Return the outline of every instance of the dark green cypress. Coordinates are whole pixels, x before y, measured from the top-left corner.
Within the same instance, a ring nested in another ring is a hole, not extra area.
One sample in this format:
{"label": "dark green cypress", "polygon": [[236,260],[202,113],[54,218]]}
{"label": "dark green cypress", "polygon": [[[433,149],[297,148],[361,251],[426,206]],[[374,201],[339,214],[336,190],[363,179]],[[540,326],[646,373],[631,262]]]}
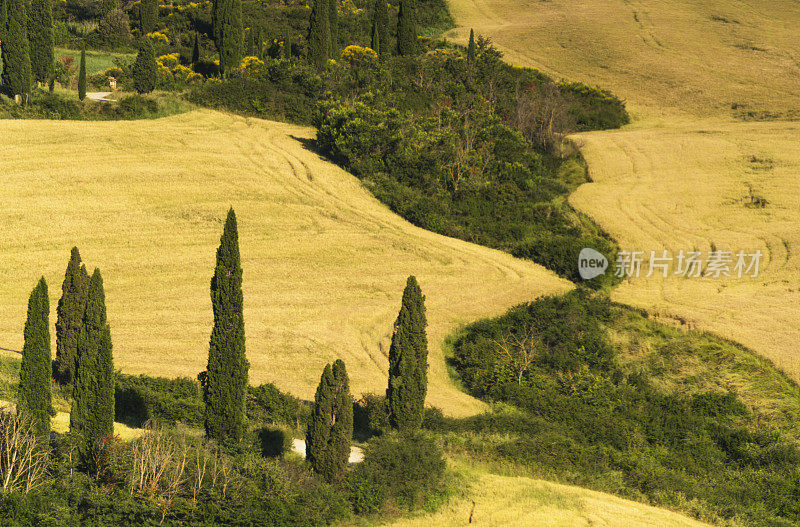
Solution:
{"label": "dark green cypress", "polygon": [[313,469],[329,482],[337,482],[343,478],[350,454],[350,443],[353,431],[353,403],[349,388],[349,381],[344,362],[337,359],[333,365],[326,365],[315,395],[315,402],[306,436],[306,456]]}
{"label": "dark green cypress", "polygon": [[197,64],[200,60],[200,46],[199,33],[196,32],[192,54],[192,64]]}
{"label": "dark green cypress", "polygon": [[404,291],[400,311],[396,320],[389,353],[389,379],[387,391],[387,402],[389,409],[390,424],[401,431],[417,429],[421,426],[427,389],[427,359],[428,353],[426,329],[427,325],[424,298],[415,277],[410,275]]}
{"label": "dark green cypress", "polygon": [[469,63],[474,63],[476,56],[476,47],[474,35],[474,30],[471,28],[470,33],[469,41],[467,49],[467,59]]}
{"label": "dark green cypress", "polygon": [[51,381],[52,366],[51,361],[51,347],[49,325],[49,305],[48,290],[46,280],[42,277],[32,292],[29,300],[27,319],[24,330],[24,342],[20,375],[18,408],[33,419],[39,439],[44,445],[48,445],[50,438],[50,416],[54,414],[52,406]]}
{"label": "dark green cypress", "polygon": [[133,67],[134,87],[139,94],[152,92],[155,88],[157,79],[157,66],[154,51],[151,42],[147,37],[141,39],[136,60]]}
{"label": "dark green cypress", "polygon": [[377,18],[373,17],[371,31],[371,35],[370,46],[379,56],[381,47],[380,44],[380,34],[376,19]]}
{"label": "dark green cypress", "polygon": [[244,31],[242,19],[242,7],[241,0],[214,0],[212,7],[212,23],[215,42],[219,54],[220,70],[223,74],[239,67],[241,63],[244,43]]}
{"label": "dark green cypress", "polygon": [[234,444],[241,441],[246,430],[246,401],[249,364],[246,357],[243,306],[242,281],[236,217],[232,207],[228,213],[217,254],[215,271],[211,283],[211,296],[214,318],[214,325],[211,336],[204,394],[206,408],[205,413],[205,427],[207,436],[225,444]]}
{"label": "dark green cypress", "polygon": [[158,27],[159,13],[158,0],[141,0],[139,8],[139,12],[141,36],[144,36],[155,31]]}
{"label": "dark green cypress", "polygon": [[95,269],[89,283],[86,305],[78,341],[77,366],[73,391],[73,400],[70,418],[70,431],[79,437],[78,449],[83,461],[90,462],[104,438],[113,434],[115,392],[113,388],[115,384],[110,329],[107,321],[103,281],[99,269]]}
{"label": "dark green cypress", "polygon": [[13,96],[21,96],[24,100],[26,95],[30,93],[32,76],[29,43],[27,29],[27,14],[24,0],[3,0],[5,15],[4,27],[0,31],[0,49],[3,61],[2,84]]}
{"label": "dark green cypress", "polygon": [[48,82],[53,77],[54,55],[54,43],[52,9],[51,0],[31,0],[28,24],[28,33],[30,44],[30,54],[32,73],[34,80],[43,84]]}
{"label": "dark green cypress", "polygon": [[261,26],[259,26],[256,33],[256,39],[255,46],[256,56],[263,60],[264,57],[264,47],[263,45],[264,41],[264,37],[263,30]]}
{"label": "dark green cypress", "polygon": [[81,262],[81,258],[77,247],[73,247],[62,286],[62,294],[57,307],[56,336],[56,370],[55,378],[62,385],[71,385],[74,380],[77,356],[77,344],[85,308],[89,282],[89,277],[85,267]]}
{"label": "dark green cypress", "polygon": [[310,62],[320,70],[324,69],[328,63],[330,46],[329,9],[329,0],[314,0],[314,2],[311,13],[308,38],[308,55]]}
{"label": "dark green cypress", "polygon": [[373,44],[378,46],[378,48],[373,47],[373,49],[382,59],[391,54],[390,43],[389,18],[388,9],[386,0],[376,0],[373,10]]}
{"label": "dark green cypress", "polygon": [[329,57],[334,59],[338,57],[339,53],[338,30],[338,0],[328,0],[329,18]]}
{"label": "dark green cypress", "polygon": [[255,31],[252,27],[246,30],[246,49],[244,55],[247,56],[255,56]]}
{"label": "dark green cypress", "polygon": [[417,54],[418,48],[416,26],[414,18],[414,8],[412,0],[401,0],[398,17],[397,41],[397,46],[398,54],[405,57],[413,56]]}
{"label": "dark green cypress", "polygon": [[85,99],[86,95],[87,80],[86,77],[86,65],[85,44],[84,44],[81,51],[79,72],[78,83],[78,94],[79,100],[83,101]]}

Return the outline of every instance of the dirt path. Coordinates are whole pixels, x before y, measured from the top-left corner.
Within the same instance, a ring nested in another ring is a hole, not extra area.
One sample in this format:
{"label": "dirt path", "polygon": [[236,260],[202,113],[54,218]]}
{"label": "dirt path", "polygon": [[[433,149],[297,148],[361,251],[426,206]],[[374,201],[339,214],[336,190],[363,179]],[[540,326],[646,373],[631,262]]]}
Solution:
{"label": "dirt path", "polygon": [[106,98],[114,92],[86,92],[86,98],[100,102],[114,102],[113,99]]}
{"label": "dirt path", "polygon": [[[348,462],[351,464],[356,464],[362,462],[364,458],[364,451],[359,447],[355,446],[351,446],[350,450],[350,454]],[[302,439],[293,439],[292,446],[292,450],[300,455],[304,458],[306,457],[306,441]]]}

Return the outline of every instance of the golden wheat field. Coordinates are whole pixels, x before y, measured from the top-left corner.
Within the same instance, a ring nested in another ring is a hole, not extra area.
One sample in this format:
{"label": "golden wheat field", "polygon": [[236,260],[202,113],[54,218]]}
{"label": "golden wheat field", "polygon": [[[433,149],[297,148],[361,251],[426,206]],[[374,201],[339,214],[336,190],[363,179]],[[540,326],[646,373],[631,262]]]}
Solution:
{"label": "golden wheat field", "polygon": [[[760,250],[764,255],[759,276],[753,279],[632,278],[614,291],[614,298],[693,327],[710,330],[743,343],[771,359],[796,380],[800,380],[800,125],[796,120],[800,106],[800,4],[794,1],[554,0],[548,2],[500,0],[452,0],[452,9],[459,27],[451,36],[463,41],[471,28],[492,38],[513,63],[541,68],[555,77],[606,87],[627,100],[634,122],[622,130],[581,134],[574,136],[588,163],[592,183],[583,186],[569,198],[572,204],[595,219],[629,251],[661,251]],[[767,200],[763,208],[748,206],[753,196]]]}
{"label": "golden wheat field", "polygon": [[209,287],[223,220],[230,205],[237,212],[244,278],[245,320],[251,383],[271,381],[301,397],[312,398],[324,364],[340,357],[346,361],[354,392],[385,391],[388,344],[407,275],[416,274],[427,297],[431,370],[428,402],[456,416],[479,411],[482,405],[453,386],[446,372],[442,349],[443,338],[458,326],[484,316],[500,314],[513,305],[542,295],[566,291],[571,285],[538,266],[499,252],[416,229],[381,205],[352,176],[305,148],[303,141],[313,135],[313,129],[206,111],[198,111],[159,120],[130,122],[92,122],[0,121],[1,224],[3,228],[0,267],[0,347],[21,350],[28,294],[41,274],[50,286],[52,324],[70,248],[77,244],[90,271],[96,266],[103,272],[116,366],[125,372],[167,376],[194,376],[205,367],[212,320]]}
{"label": "golden wheat field", "polygon": [[434,513],[400,520],[389,524],[395,527],[435,526],[461,526],[470,524],[478,526],[526,526],[572,527],[601,525],[608,527],[701,527],[705,524],[676,513],[627,500],[608,494],[556,483],[524,477],[510,477],[476,472],[470,474],[466,497],[450,501]]}

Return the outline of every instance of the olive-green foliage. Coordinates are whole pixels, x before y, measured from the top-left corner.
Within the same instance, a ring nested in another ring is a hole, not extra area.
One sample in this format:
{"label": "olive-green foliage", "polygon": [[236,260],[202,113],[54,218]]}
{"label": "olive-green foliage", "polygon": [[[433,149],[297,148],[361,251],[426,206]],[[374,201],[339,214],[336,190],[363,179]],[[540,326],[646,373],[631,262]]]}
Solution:
{"label": "olive-green foliage", "polygon": [[467,59],[470,63],[474,63],[476,56],[476,47],[474,34],[474,30],[470,28],[470,33],[468,45],[467,50]]}
{"label": "olive-green foliage", "polygon": [[134,87],[138,93],[142,94],[151,92],[155,89],[157,78],[157,66],[154,51],[151,43],[148,38],[142,38],[139,45],[139,50],[133,68]]}
{"label": "olive-green foliage", "polygon": [[53,74],[54,48],[52,6],[50,0],[31,0],[28,23],[28,33],[30,44],[30,54],[32,73],[34,80],[40,83],[45,83],[49,82]]}
{"label": "olive-green foliage", "polygon": [[195,31],[195,36],[192,53],[192,64],[199,62],[201,56],[200,51],[200,40],[199,33]]}
{"label": "olive-green foliage", "polygon": [[[462,420],[441,418],[429,425],[441,433],[446,446],[489,463],[512,464],[528,474],[564,479],[575,484],[629,496],[662,506],[680,509],[715,524],[788,525],[800,522],[800,508],[796,499],[800,476],[800,453],[794,438],[796,423],[786,423],[782,415],[797,405],[797,386],[785,381],[772,383],[769,393],[753,381],[784,376],[765,361],[752,360],[753,373],[743,384],[734,380],[743,373],[743,355],[756,356],[718,338],[664,327],[631,309],[613,304],[603,297],[575,292],[564,297],[548,298],[515,308],[503,316],[471,325],[454,341],[454,365],[469,392],[487,401],[507,404],[492,412]],[[499,343],[514,343],[532,333],[536,338],[534,360],[520,381]],[[767,400],[767,404],[745,405],[743,401]],[[738,386],[739,393],[730,391],[730,386]]]}
{"label": "olive-green foliage", "polygon": [[34,420],[37,434],[45,444],[49,443],[50,435],[50,418],[53,413],[51,387],[51,349],[49,325],[49,306],[48,289],[45,279],[41,278],[33,290],[29,299],[27,319],[25,324],[19,387],[18,410],[23,411]]}
{"label": "olive-green foliage", "polygon": [[313,469],[329,482],[339,481],[343,478],[350,452],[350,443],[353,433],[353,402],[349,387],[349,382],[344,362],[338,359],[332,366],[328,364],[324,369],[315,397],[314,406],[306,435],[306,457]]}
{"label": "olive-green foliage", "polygon": [[244,54],[246,56],[256,56],[256,29],[252,28],[246,29],[246,42]]}
{"label": "olive-green foliage", "polygon": [[408,57],[413,56],[418,53],[417,32],[416,26],[413,0],[401,0],[398,17],[397,38],[397,50],[398,54],[404,57]]}
{"label": "olive-green foliage", "polygon": [[330,58],[338,58],[339,54],[339,34],[338,30],[339,26],[338,19],[338,4],[339,0],[328,0],[329,32],[329,42],[330,46],[328,54]]}
{"label": "olive-green foliage", "polygon": [[85,310],[78,340],[77,366],[73,390],[73,401],[70,416],[70,431],[79,438],[78,449],[83,462],[91,464],[104,438],[112,435],[115,411],[115,385],[110,328],[107,322],[103,281],[99,269],[95,269],[89,283]]}
{"label": "olive-green foliage", "polygon": [[212,7],[212,14],[213,34],[219,55],[220,71],[224,75],[239,67],[243,56],[244,32],[241,0],[214,0]]}
{"label": "olive-green foliage", "polygon": [[393,428],[403,431],[418,429],[422,423],[427,386],[428,350],[426,328],[427,324],[424,301],[425,299],[415,277],[410,275],[403,293],[401,307],[395,325],[389,352],[389,378],[387,392],[387,401],[390,422]]}
{"label": "olive-green foliage", "polygon": [[158,25],[159,11],[158,0],[142,0],[139,7],[140,27],[142,36],[153,32],[157,29]]}
{"label": "olive-green foliage", "polygon": [[287,60],[291,60],[292,56],[292,42],[291,35],[287,34],[285,37],[283,47],[283,59]]}
{"label": "olive-green foliage", "polygon": [[22,0],[3,0],[2,5],[5,20],[3,25],[0,29],[0,52],[2,53],[3,69],[1,78],[3,86],[10,95],[21,96],[30,93],[32,75],[27,25],[26,3]]}
{"label": "olive-green foliage", "polygon": [[85,44],[81,51],[79,72],[78,83],[78,96],[79,100],[83,101],[85,99],[86,95],[87,80],[86,75],[86,61]]}
{"label": "olive-green foliage", "polygon": [[383,59],[390,55],[392,51],[390,43],[389,17],[387,4],[385,0],[376,0],[374,5],[372,14],[371,47]]}
{"label": "olive-green foliage", "polygon": [[62,294],[57,307],[56,336],[56,357],[55,378],[62,385],[71,385],[74,379],[77,360],[77,344],[84,313],[89,282],[89,276],[83,264],[77,247],[73,246],[62,286]]}
{"label": "olive-green foliage", "polygon": [[324,69],[328,62],[331,47],[330,42],[330,27],[329,4],[330,0],[314,0],[310,17],[308,37],[308,56],[311,63],[319,70]]}
{"label": "olive-green foliage", "polygon": [[214,326],[211,334],[204,394],[206,407],[205,428],[207,436],[222,443],[238,444],[243,439],[247,426],[246,403],[249,365],[245,352],[245,333],[244,328],[242,282],[236,215],[231,207],[228,213],[216,259],[216,266],[210,287],[214,319]]}
{"label": "olive-green foliage", "polygon": [[115,383],[115,419],[132,427],[142,427],[148,420],[157,425],[174,426],[180,423],[194,427],[202,427],[204,420],[204,406],[199,384],[196,380],[184,377],[173,379],[148,377],[143,375],[136,376],[117,373]]}

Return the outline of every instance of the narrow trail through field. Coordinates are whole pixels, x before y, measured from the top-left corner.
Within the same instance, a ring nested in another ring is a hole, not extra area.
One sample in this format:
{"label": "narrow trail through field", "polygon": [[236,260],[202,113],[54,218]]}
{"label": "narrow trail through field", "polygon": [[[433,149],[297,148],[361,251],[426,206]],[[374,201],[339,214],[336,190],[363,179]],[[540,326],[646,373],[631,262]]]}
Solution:
{"label": "narrow trail through field", "polygon": [[406,277],[415,273],[426,295],[430,349],[429,402],[451,415],[469,415],[484,409],[483,404],[460,391],[448,376],[443,350],[445,337],[462,325],[483,317],[499,315],[516,304],[547,294],[561,294],[573,286],[542,267],[501,252],[434,234],[409,224],[383,206],[352,176],[305,147],[315,132],[309,128],[206,111],[197,111],[160,120],[103,122],[0,121],[0,171],[5,181],[0,190],[0,222],[6,229],[0,244],[0,275],[7,287],[0,289],[0,346],[21,350],[27,298],[39,275],[48,280],[52,306],[56,306],[70,248],[77,244],[89,270],[99,266],[104,276],[116,367],[127,373],[192,377],[205,368],[212,321],[209,286],[224,216],[231,204],[237,212],[243,269],[247,349],[252,384],[270,381],[300,397],[311,400],[325,364],[339,358],[345,359],[353,392],[385,392],[388,348]]}
{"label": "narrow trail through field", "polygon": [[800,70],[795,49],[800,36],[800,4],[791,0],[726,2],[721,0],[698,2],[687,0],[549,0],[450,0],[458,27],[448,36],[464,43],[470,28],[493,39],[511,63],[539,68],[556,78],[599,85],[626,99],[634,122],[620,130],[579,134],[574,137],[587,161],[593,183],[584,185],[570,197],[571,204],[596,219],[626,250],[675,254],[682,250],[763,252],[758,278],[631,278],[615,290],[613,299],[647,309],[661,317],[692,328],[706,329],[737,341],[765,355],[796,380],[800,380],[800,239],[800,122],[794,120],[800,113]]}

